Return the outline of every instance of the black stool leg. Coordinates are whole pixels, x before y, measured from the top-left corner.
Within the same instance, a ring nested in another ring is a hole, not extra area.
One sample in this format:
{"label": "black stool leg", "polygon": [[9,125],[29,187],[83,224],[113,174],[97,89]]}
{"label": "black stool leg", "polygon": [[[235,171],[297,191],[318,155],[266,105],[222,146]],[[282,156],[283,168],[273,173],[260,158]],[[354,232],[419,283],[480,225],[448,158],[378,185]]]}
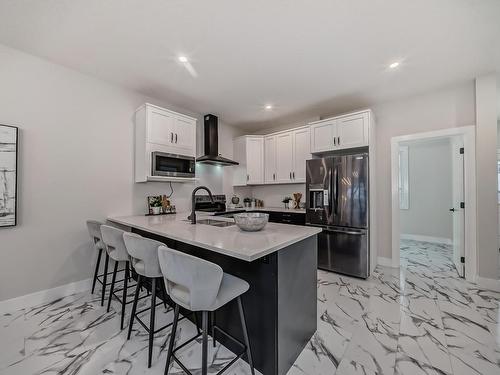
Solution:
{"label": "black stool leg", "polygon": [[172,326],[172,330],[171,332],[169,346],[167,356],[166,364],[165,368],[164,375],[168,375],[168,373],[171,361],[172,355],[175,339],[178,321],[180,307],[176,303],[174,310],[174,318]]}
{"label": "black stool leg", "polygon": [[164,281],[164,278],[161,278],[160,283],[160,288],[162,292],[162,297],[165,310],[166,308],[167,310],[167,296],[166,289]]}
{"label": "black stool leg", "polygon": [[131,335],[133,324],[133,322],[135,318],[136,311],[139,295],[139,293],[141,289],[142,280],[141,275],[138,275],[137,283],[135,292],[133,305],[130,318],[127,340],[129,340]]}
{"label": "black stool leg", "polygon": [[202,315],[202,329],[203,333],[202,350],[202,375],[207,375],[208,365],[208,333],[208,312],[203,310]]}
{"label": "black stool leg", "polygon": [[106,251],[105,262],[103,278],[102,287],[101,306],[105,305],[104,304],[105,294],[107,280],[108,266],[109,260],[109,256]]}
{"label": "black stool leg", "polygon": [[123,330],[124,328],[125,309],[128,290],[129,269],[129,262],[127,261],[125,265],[126,266],[125,271],[124,282],[122,298],[121,315],[121,320],[120,329]]}
{"label": "black stool leg", "polygon": [[150,318],[149,337],[149,343],[148,364],[148,368],[150,368],[152,359],[153,349],[154,332],[155,322],[156,299],[156,278],[153,278],[152,280],[151,295],[152,293],[151,302]]}
{"label": "black stool leg", "polygon": [[100,263],[101,258],[103,249],[99,249],[94,275],[93,280],[91,292],[93,295],[95,288],[96,282],[97,280]]}
{"label": "black stool leg", "polygon": [[108,313],[110,310],[111,302],[113,295],[116,278],[117,271],[118,267],[118,261],[115,261],[111,284],[109,296],[108,298],[107,311]]}
{"label": "black stool leg", "polygon": [[211,331],[213,346],[215,349],[216,345],[215,330],[215,317],[216,311],[213,311],[209,314],[211,314]]}
{"label": "black stool leg", "polygon": [[201,333],[198,320],[196,312],[193,312],[193,319],[196,326],[197,332],[197,334],[200,334]]}
{"label": "black stool leg", "polygon": [[243,331],[244,341],[247,348],[247,356],[248,362],[251,368],[251,371],[252,375],[255,375],[252,356],[251,351],[248,335],[245,316],[243,307],[241,299],[241,296],[238,296],[237,299],[238,306],[241,323]]}

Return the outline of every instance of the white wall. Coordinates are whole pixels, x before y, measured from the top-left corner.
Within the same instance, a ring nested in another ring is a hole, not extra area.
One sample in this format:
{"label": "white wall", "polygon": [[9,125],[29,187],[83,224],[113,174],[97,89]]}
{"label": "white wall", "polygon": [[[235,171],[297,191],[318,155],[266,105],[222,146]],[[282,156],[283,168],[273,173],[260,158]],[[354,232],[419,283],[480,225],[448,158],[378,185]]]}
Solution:
{"label": "white wall", "polygon": [[453,235],[452,218],[449,209],[452,205],[452,171],[451,148],[449,139],[441,139],[428,141],[405,144],[408,148],[409,156],[409,209],[400,209],[400,234],[407,234],[434,237],[451,240]]}
{"label": "white wall", "polygon": [[251,191],[252,197],[264,200],[264,205],[270,207],[284,207],[282,201],[285,196],[293,197],[292,196],[293,193],[302,193],[302,198],[301,202],[305,202],[305,184],[286,184],[282,185],[274,185],[252,186]]}
{"label": "white wall", "polygon": [[475,94],[474,85],[472,81],[464,84],[421,95],[381,104],[373,108],[376,120],[377,163],[376,167],[378,215],[380,219],[377,224],[378,232],[378,257],[391,258],[391,157],[390,141],[392,137],[423,132],[475,124]]}
{"label": "white wall", "polygon": [[[18,227],[0,230],[0,300],[6,299],[84,279],[91,276],[93,255],[84,221],[89,218],[104,219],[108,216],[145,212],[146,195],[169,193],[168,183],[133,184],[133,118],[135,109],[146,101],[191,115],[199,118],[199,131],[202,126],[202,116],[179,109],[46,61],[0,45],[0,123],[20,126],[20,146],[18,180]],[[230,171],[204,165],[200,172],[200,183],[206,184],[216,192],[231,193]],[[173,202],[180,210],[187,209],[193,184],[174,184]],[[227,141],[242,132],[221,124],[220,151],[228,157],[232,157],[232,143]],[[200,155],[203,143],[198,141]]]}

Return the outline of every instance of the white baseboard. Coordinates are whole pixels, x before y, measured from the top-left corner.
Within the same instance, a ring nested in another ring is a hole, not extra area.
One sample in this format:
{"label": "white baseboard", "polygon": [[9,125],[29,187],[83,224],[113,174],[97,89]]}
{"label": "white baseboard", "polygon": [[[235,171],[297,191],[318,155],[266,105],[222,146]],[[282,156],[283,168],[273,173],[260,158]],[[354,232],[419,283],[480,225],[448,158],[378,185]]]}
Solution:
{"label": "white baseboard", "polygon": [[406,240],[411,240],[427,242],[439,243],[441,244],[452,245],[452,240],[448,238],[436,237],[419,235],[409,234],[400,234],[400,238]]}
{"label": "white baseboard", "polygon": [[92,279],[87,279],[75,282],[50,289],[40,291],[6,300],[0,301],[0,315],[7,312],[10,312],[24,308],[41,304],[69,295],[90,290]]}
{"label": "white baseboard", "polygon": [[378,257],[377,260],[378,265],[384,266],[387,267],[394,267],[393,263],[391,258],[382,257]]}
{"label": "white baseboard", "polygon": [[480,277],[481,276],[476,276],[475,278],[475,282],[480,286],[486,289],[500,292],[500,280],[493,279]]}

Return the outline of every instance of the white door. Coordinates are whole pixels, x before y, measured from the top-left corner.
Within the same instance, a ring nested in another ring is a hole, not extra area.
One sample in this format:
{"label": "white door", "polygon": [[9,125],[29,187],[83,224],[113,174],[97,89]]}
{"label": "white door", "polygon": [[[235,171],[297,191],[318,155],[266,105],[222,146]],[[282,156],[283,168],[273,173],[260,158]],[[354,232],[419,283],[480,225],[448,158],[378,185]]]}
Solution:
{"label": "white door", "polygon": [[288,183],[292,182],[293,162],[293,135],[291,132],[287,132],[276,135],[276,182],[281,183]]}
{"label": "white door", "polygon": [[172,146],[174,138],[175,126],[175,118],[173,114],[169,112],[160,110],[155,108],[150,108],[148,114],[148,130],[147,141],[153,143],[168,146]]}
{"label": "white door", "polygon": [[196,122],[192,120],[181,117],[177,117],[175,120],[174,134],[173,141],[173,145],[177,149],[179,149],[179,153],[183,155],[195,156],[196,132]]}
{"label": "white door", "polygon": [[323,152],[333,150],[335,147],[334,143],[334,139],[337,135],[336,133],[335,120],[330,120],[324,122],[311,125],[310,132],[311,130],[311,152],[315,153],[318,152]]}
{"label": "white door", "polygon": [[337,138],[336,143],[339,148],[349,148],[367,146],[369,142],[368,133],[368,128],[369,117],[368,113],[360,113],[360,114],[345,116],[337,119]]}
{"label": "white door", "polygon": [[465,269],[465,265],[461,260],[465,255],[465,234],[464,230],[465,222],[465,208],[461,205],[464,201],[464,155],[460,152],[463,147],[463,136],[456,136],[451,139],[452,161],[452,206],[450,209],[453,219],[453,261],[458,273],[462,277],[464,277]]}
{"label": "white door", "polygon": [[276,136],[269,136],[264,138],[264,183],[274,183],[276,180]]}
{"label": "white door", "polygon": [[299,182],[301,183],[306,182],[306,160],[311,159],[310,148],[310,133],[309,128],[304,128],[293,132],[293,176],[294,182]]}
{"label": "white door", "polygon": [[248,137],[247,140],[246,150],[247,152],[246,158],[247,172],[247,184],[262,184],[264,180],[263,169],[263,154],[264,156],[263,137],[253,138]]}

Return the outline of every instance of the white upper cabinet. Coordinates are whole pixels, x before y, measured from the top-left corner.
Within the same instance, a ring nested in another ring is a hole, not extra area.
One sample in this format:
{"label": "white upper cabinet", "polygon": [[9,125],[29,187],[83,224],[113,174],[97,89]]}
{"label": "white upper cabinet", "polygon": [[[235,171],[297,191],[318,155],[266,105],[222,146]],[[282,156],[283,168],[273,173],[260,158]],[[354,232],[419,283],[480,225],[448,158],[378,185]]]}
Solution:
{"label": "white upper cabinet", "polygon": [[[153,144],[160,146],[158,151],[196,157],[196,119],[162,108],[150,104],[146,104],[138,110],[136,116],[136,126],[146,126],[147,142]],[[138,125],[138,118],[141,118],[144,124]],[[140,116],[144,110],[146,116]]]}
{"label": "white upper cabinet", "polygon": [[[152,160],[152,152],[160,152],[195,157],[196,153],[196,119],[173,111],[146,103],[137,110],[135,116],[135,182],[145,182],[154,178],[151,176]],[[155,177],[155,180],[176,180],[175,178],[159,177]]]}
{"label": "white upper cabinet", "polygon": [[168,145],[172,143],[174,139],[175,115],[171,112],[152,106],[146,105],[147,111],[145,121],[146,119],[147,137],[147,142],[162,145]]}
{"label": "white upper cabinet", "polygon": [[175,119],[174,136],[174,144],[176,149],[178,149],[180,154],[192,156],[196,156],[196,120],[193,121],[193,119],[182,117],[178,117]]}
{"label": "white upper cabinet", "polygon": [[264,181],[266,184],[271,183],[276,183],[276,136],[272,136],[268,136],[264,137]]}
{"label": "white upper cabinet", "polygon": [[293,175],[292,175],[294,182],[301,183],[306,181],[306,160],[311,159],[310,146],[310,131],[309,126],[301,129],[295,130],[293,133]]}
{"label": "white upper cabinet", "polygon": [[292,129],[262,136],[245,136],[237,138],[234,142],[234,155],[240,155],[235,158],[241,165],[234,174],[234,185],[306,183],[306,161],[312,158],[312,154],[368,146],[371,134],[374,128],[373,117],[370,109],[357,112],[343,115],[337,117],[313,122],[306,126]]}
{"label": "white upper cabinet", "polygon": [[233,167],[235,170],[233,174],[233,185],[238,186],[260,184],[264,184],[264,138],[261,136],[244,136],[235,139],[233,146],[234,148],[233,157],[240,165]]}
{"label": "white upper cabinet", "polygon": [[310,128],[311,136],[311,152],[323,152],[331,150],[336,136],[337,137],[335,120],[332,119],[320,122],[312,124]]}
{"label": "white upper cabinet", "polygon": [[368,110],[360,112],[323,120],[314,122],[310,124],[311,130],[311,153],[317,153],[352,148],[369,146],[369,129],[371,112]]}
{"label": "white upper cabinet", "polygon": [[345,116],[338,118],[336,122],[337,124],[337,146],[340,148],[350,148],[368,146],[369,142],[369,116],[368,112],[364,112],[358,114]]}
{"label": "white upper cabinet", "polygon": [[293,133],[291,132],[279,133],[281,134],[276,135],[276,183],[288,183],[292,181],[293,167]]}

